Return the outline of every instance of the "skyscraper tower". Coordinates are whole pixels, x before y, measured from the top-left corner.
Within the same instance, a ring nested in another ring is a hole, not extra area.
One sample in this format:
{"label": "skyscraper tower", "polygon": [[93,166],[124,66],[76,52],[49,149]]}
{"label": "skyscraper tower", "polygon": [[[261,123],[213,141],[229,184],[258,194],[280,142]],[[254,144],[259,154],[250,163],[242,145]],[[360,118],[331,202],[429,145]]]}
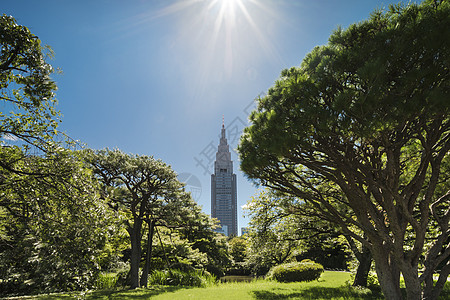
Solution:
{"label": "skyscraper tower", "polygon": [[237,191],[236,176],[233,172],[233,163],[231,159],[231,155],[225,134],[224,122],[222,125],[220,141],[216,155],[216,159],[214,163],[214,174],[211,175],[211,213],[212,217],[217,218],[220,222],[221,227],[218,231],[223,233],[228,236],[238,234],[237,217]]}

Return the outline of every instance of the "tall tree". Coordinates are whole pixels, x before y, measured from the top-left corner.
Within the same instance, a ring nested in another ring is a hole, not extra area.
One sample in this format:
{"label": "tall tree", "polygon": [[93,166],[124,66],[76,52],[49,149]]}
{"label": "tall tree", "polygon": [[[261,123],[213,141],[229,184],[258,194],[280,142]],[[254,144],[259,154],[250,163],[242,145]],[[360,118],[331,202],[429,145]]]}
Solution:
{"label": "tall tree", "polygon": [[48,147],[48,143],[54,135],[59,122],[58,117],[59,113],[56,109],[55,92],[57,88],[55,83],[50,77],[54,70],[47,61],[53,54],[50,48],[42,46],[38,37],[31,33],[27,27],[17,24],[14,18],[3,14],[0,18],[0,43],[1,47],[0,58],[0,98],[5,108],[0,113],[0,137],[5,139],[20,140],[24,143],[34,146],[42,150]]}
{"label": "tall tree", "polygon": [[[196,205],[189,194],[185,192],[183,184],[178,181],[176,173],[166,163],[148,156],[130,155],[124,153],[119,150],[86,151],[86,159],[93,166],[94,172],[104,185],[104,197],[109,199],[113,207],[126,212],[129,216],[125,223],[130,238],[131,246],[130,272],[132,289],[140,286],[139,271],[142,253],[142,235],[144,231],[144,221],[149,225],[150,232],[156,226],[178,226],[177,222]],[[149,268],[149,264],[151,257],[147,257],[146,270],[143,274],[142,282],[146,285]],[[147,254],[151,253],[151,244],[153,236],[149,235],[148,240]]]}
{"label": "tall tree", "polygon": [[[282,76],[259,102],[258,108],[250,116],[252,125],[246,128],[240,142],[241,167],[247,175],[263,184],[299,197],[342,227],[345,233],[367,246],[372,254],[381,287],[386,299],[401,299],[400,274],[404,277],[408,299],[437,299],[450,272],[449,222],[450,218],[448,181],[442,167],[449,158],[450,141],[449,94],[450,87],[449,44],[446,37],[450,36],[450,3],[446,1],[426,1],[419,5],[391,6],[388,12],[375,11],[368,20],[352,25],[346,30],[338,29],[331,36],[327,45],[315,48],[304,60],[301,66],[283,71]],[[433,243],[424,247],[428,237],[433,237]],[[435,283],[432,275],[439,271],[439,279]],[[431,231],[430,224],[434,224],[437,230]],[[338,210],[343,204],[349,210]],[[419,272],[419,266],[423,266],[423,272]],[[368,239],[358,233],[363,232]]]}
{"label": "tall tree", "polygon": [[73,152],[61,148],[54,138],[57,133],[56,129],[59,122],[55,96],[56,84],[50,77],[53,72],[52,66],[47,62],[52,56],[51,48],[41,46],[41,41],[24,26],[18,24],[12,16],[0,15],[0,99],[2,106],[0,118],[0,266],[2,294],[9,291],[17,293],[27,291],[84,288],[93,282],[98,271],[97,255],[105,240],[104,207],[95,193],[89,173]]}

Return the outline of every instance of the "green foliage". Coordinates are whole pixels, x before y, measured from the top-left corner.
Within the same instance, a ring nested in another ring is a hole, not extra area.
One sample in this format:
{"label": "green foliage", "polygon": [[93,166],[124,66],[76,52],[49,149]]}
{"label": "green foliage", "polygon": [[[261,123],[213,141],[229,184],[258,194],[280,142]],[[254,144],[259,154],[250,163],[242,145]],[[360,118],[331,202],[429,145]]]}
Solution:
{"label": "green foliage", "polygon": [[321,275],[324,271],[323,266],[312,261],[303,261],[299,263],[297,262],[288,263],[276,266],[272,268],[269,272],[267,276],[268,279],[272,279],[281,282],[286,282],[309,281],[319,279]]}
{"label": "green foliage", "polygon": [[173,230],[162,227],[158,229],[160,240],[158,239],[153,242],[153,255],[151,264],[152,269],[181,268],[181,270],[196,268],[204,268],[208,263],[208,255],[193,248],[191,243],[180,235],[177,230]]}
{"label": "green foliage", "polygon": [[[448,60],[450,53],[448,39],[441,37],[450,35],[450,1],[430,1],[419,4],[391,6],[388,12],[376,11],[366,20],[335,31],[331,36],[327,45],[317,47],[305,57],[301,66],[282,71],[280,78],[258,102],[258,107],[250,116],[251,125],[244,130],[239,147],[242,170],[258,183],[278,190],[308,204],[312,215],[338,224],[346,235],[368,248],[373,256],[383,292],[387,298],[401,298],[399,274],[404,275],[408,297],[436,298],[447,280],[449,272],[441,272],[437,283],[433,283],[433,275],[439,267],[449,271],[450,264],[448,249],[450,212],[448,205],[450,197],[446,167],[450,149],[450,76]],[[423,263],[424,272],[419,274],[418,260]],[[302,209],[297,204],[292,209]]]}
{"label": "green foliage", "polygon": [[169,270],[155,271],[150,275],[149,282],[152,285],[165,285],[184,286],[201,287],[205,287],[215,283],[216,280],[214,276],[206,273],[199,270],[192,270],[184,271],[176,269],[167,269]]}
{"label": "green foliage", "polygon": [[307,204],[296,198],[269,189],[265,189],[258,192],[247,204],[245,208],[250,218],[248,239],[249,245],[247,264],[257,276],[265,275],[271,267],[290,261],[294,258],[300,259],[311,258],[330,269],[347,269],[346,264],[351,254],[346,248],[340,236],[340,228],[320,218],[316,217]]}
{"label": "green foliage", "polygon": [[272,266],[278,265],[289,261],[297,252],[300,246],[300,237],[298,233],[303,231],[295,218],[286,212],[280,197],[274,197],[273,193],[268,190],[261,190],[246,204],[245,208],[250,218],[248,240],[248,258],[246,262],[248,266],[256,276],[264,275],[269,271]]}
{"label": "green foliage", "polygon": [[235,262],[244,262],[245,259],[247,254],[248,243],[246,239],[243,237],[235,237],[228,241],[229,247],[229,252]]}
{"label": "green foliage", "polygon": [[96,281],[94,286],[96,290],[112,289],[116,287],[117,286],[118,278],[118,274],[116,273],[100,273]]}
{"label": "green foliage", "polygon": [[303,251],[301,251],[296,256],[297,261],[302,261],[306,258],[309,258],[323,266],[327,269],[340,270],[347,270],[347,264],[350,260],[351,254],[348,250],[344,243],[339,238],[329,239],[325,238],[321,239],[320,238],[314,239],[308,240],[304,242]]}
{"label": "green foliage", "polygon": [[[168,260],[172,261],[184,261],[189,263],[198,268],[204,268],[213,274],[217,277],[222,276],[225,270],[231,263],[228,252],[226,237],[212,230],[216,226],[216,222],[207,215],[202,212],[199,206],[191,207],[190,213],[183,216],[183,221],[179,223],[180,227],[171,231],[171,235],[170,244],[175,245],[177,240],[186,246],[186,254],[191,253],[192,255],[185,256],[179,255]],[[171,254],[177,252],[167,251]],[[159,244],[156,248],[158,250]]]}
{"label": "green foliage", "polygon": [[[1,294],[18,293],[33,293],[39,291],[76,290],[91,287],[100,270],[99,258],[111,232],[109,228],[111,221],[107,214],[106,204],[99,198],[95,191],[95,182],[91,181],[90,171],[84,168],[76,153],[62,149],[56,153],[48,153],[43,157],[33,156],[18,160],[12,165],[17,172],[3,172],[4,178],[1,192],[3,197],[0,201],[0,271],[1,277],[0,288]],[[18,155],[22,154],[19,148],[0,148],[1,153],[15,149]]]}
{"label": "green foliage", "polygon": [[30,144],[42,149],[46,148],[54,135],[59,121],[57,118],[59,114],[55,109],[56,101],[54,92],[57,88],[55,82],[49,77],[53,72],[52,66],[45,61],[53,55],[49,47],[43,47],[38,37],[31,33],[27,27],[18,24],[14,18],[3,14],[0,18],[0,100],[3,104],[0,114],[0,137],[15,140],[19,139],[24,143]]}
{"label": "green foliage", "polygon": [[46,291],[82,289],[91,287],[100,270],[99,257],[112,230],[108,229],[110,224],[106,205],[96,192],[96,183],[91,180],[91,173],[83,164],[76,153],[63,148],[54,138],[58,133],[56,129],[59,123],[55,97],[56,85],[50,76],[55,71],[47,61],[52,55],[51,49],[41,45],[41,41],[24,26],[18,24],[12,16],[1,15],[0,20],[0,99],[3,108],[0,114],[0,165],[0,279],[0,293],[4,295],[12,293],[19,294]]}
{"label": "green foliage", "polygon": [[[372,288],[372,289],[378,287],[379,287],[379,281],[377,277],[375,272],[371,272],[368,274],[367,281],[367,287]],[[353,283],[355,276],[355,275],[353,272],[351,275],[351,280]],[[348,284],[350,285],[351,283],[349,280]]]}
{"label": "green foliage", "polygon": [[[219,250],[212,229],[215,225],[185,190],[183,184],[179,182],[175,171],[165,163],[150,156],[140,155],[129,155],[117,149],[113,150],[106,149],[97,151],[88,150],[84,152],[85,159],[92,166],[94,174],[102,184],[101,194],[110,204],[114,209],[121,212],[124,226],[129,235],[131,247],[130,256],[130,284],[132,288],[140,287],[141,281],[144,286],[150,266],[163,267],[175,262],[187,263],[202,267],[208,263],[208,256],[213,257],[212,246]],[[163,242],[153,250],[153,236],[144,235],[144,232],[153,232],[148,228],[153,228],[158,235],[162,228],[170,228],[175,229],[168,232],[170,242]],[[141,279],[139,281],[139,269],[143,254],[142,248],[151,257],[146,257]]]}

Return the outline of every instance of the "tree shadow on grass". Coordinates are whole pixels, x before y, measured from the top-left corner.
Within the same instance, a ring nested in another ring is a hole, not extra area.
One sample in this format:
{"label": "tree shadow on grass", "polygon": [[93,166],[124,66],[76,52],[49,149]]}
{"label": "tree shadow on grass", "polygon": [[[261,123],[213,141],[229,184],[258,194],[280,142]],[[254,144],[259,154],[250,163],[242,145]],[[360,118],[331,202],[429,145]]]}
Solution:
{"label": "tree shadow on grass", "polygon": [[140,289],[133,290],[111,291],[102,291],[94,292],[85,299],[93,300],[98,299],[122,299],[126,300],[139,299],[149,299],[150,297],[155,296],[160,294],[174,292],[180,289],[185,289],[190,287],[176,286],[152,286],[152,287]]}
{"label": "tree shadow on grass", "polygon": [[380,300],[384,298],[380,291],[376,289],[359,288],[355,288],[348,286],[336,288],[318,287],[311,287],[295,291],[286,289],[277,289],[258,291],[252,291],[254,298],[260,300],[303,299],[333,299],[337,298],[350,299],[359,299]]}
{"label": "tree shadow on grass", "polygon": [[153,287],[130,290],[108,290],[94,291],[86,293],[86,294],[78,292],[74,293],[57,294],[51,295],[42,295],[36,299],[43,300],[57,300],[82,299],[92,300],[109,299],[113,299],[117,300],[122,299],[126,300],[143,299],[149,299],[150,297],[165,293],[175,292],[180,289],[186,289],[190,287],[176,286],[151,286]]}

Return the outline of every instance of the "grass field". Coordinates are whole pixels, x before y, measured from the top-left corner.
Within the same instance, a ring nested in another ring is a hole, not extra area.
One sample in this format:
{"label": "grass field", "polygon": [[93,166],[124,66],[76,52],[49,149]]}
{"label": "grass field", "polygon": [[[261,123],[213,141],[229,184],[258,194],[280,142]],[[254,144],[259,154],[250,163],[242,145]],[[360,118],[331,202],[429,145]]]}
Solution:
{"label": "grass field", "polygon": [[[113,290],[93,291],[85,293],[76,292],[72,293],[65,293],[28,297],[6,298],[7,299],[59,300],[80,299],[94,300],[107,299],[141,300],[148,299],[163,300],[206,299],[223,300],[246,299],[259,300],[274,299],[278,300],[287,299],[338,299],[353,300],[360,299],[379,300],[384,299],[379,288],[372,289],[351,287],[347,284],[350,279],[350,273],[345,272],[325,271],[319,280],[310,282],[286,283],[279,283],[274,281],[258,280],[250,282],[241,282],[219,283],[206,288],[195,288],[172,286],[155,286],[143,289],[127,290]],[[439,299],[450,299],[450,282],[448,282]]]}
{"label": "grass field", "polygon": [[100,291],[90,292],[86,294],[75,293],[67,294],[43,295],[36,297],[31,297],[26,299],[52,300],[59,299],[87,299],[91,300],[102,299],[152,299],[159,300],[168,299],[172,300],[181,299],[212,299],[217,300],[224,299],[228,300],[237,299],[325,299],[383,299],[380,292],[367,289],[355,289],[345,284],[350,278],[350,274],[345,272],[326,271],[318,281],[293,283],[280,283],[272,281],[258,280],[251,282],[242,282],[222,283],[205,288],[196,288],[164,286],[152,287],[145,289],[128,290],[118,291]]}
{"label": "grass field", "polygon": [[260,280],[248,283],[227,283],[203,289],[185,289],[167,293],[160,294],[151,299],[159,300],[168,299],[233,299],[383,299],[379,293],[374,294],[370,289],[354,289],[349,287],[345,284],[350,278],[350,274],[342,272],[325,272],[318,281],[298,283],[280,283],[273,281],[268,281]]}

